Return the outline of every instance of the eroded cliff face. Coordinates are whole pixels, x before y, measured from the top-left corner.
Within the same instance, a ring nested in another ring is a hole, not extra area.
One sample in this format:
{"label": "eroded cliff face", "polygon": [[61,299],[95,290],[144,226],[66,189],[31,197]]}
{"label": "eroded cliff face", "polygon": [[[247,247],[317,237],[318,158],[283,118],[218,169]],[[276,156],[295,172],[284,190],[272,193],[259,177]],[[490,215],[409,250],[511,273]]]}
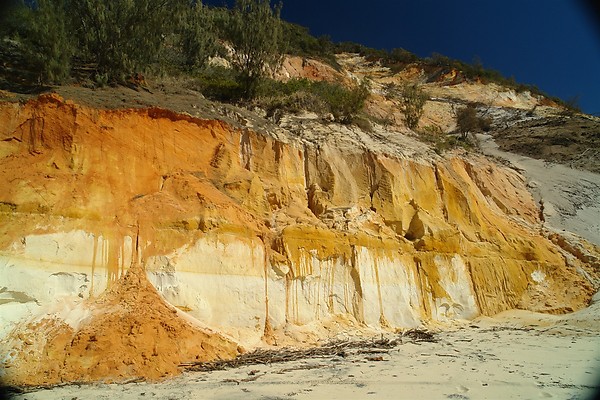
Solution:
{"label": "eroded cliff face", "polygon": [[[65,314],[55,312],[59,304],[81,308],[121,281],[129,267],[143,265],[146,277],[166,301],[200,323],[247,346],[307,339],[297,332],[333,333],[348,328],[396,329],[493,314],[513,307],[560,314],[586,306],[594,290],[585,261],[569,255],[543,235],[538,208],[518,173],[479,156],[454,154],[443,158],[414,148],[410,151],[381,132],[367,133],[330,128],[342,134],[320,134],[309,126],[297,137],[284,130],[267,134],[159,109],[96,110],[80,106],[48,94],[26,104],[0,103],[0,273],[2,333],[7,349],[3,360],[17,372],[27,346],[21,334],[32,329],[32,322],[44,320],[70,324],[73,336],[90,325],[88,317],[65,322]],[[42,384],[71,379],[74,375],[45,375]],[[236,352],[223,338],[224,352],[212,357],[233,356]],[[9,373],[17,383],[27,383],[26,375]],[[47,342],[30,344],[48,350]],[[195,355],[184,351],[178,361]],[[98,304],[87,308],[101,314]],[[110,378],[99,373],[90,379]],[[151,338],[151,332],[137,332]]]}

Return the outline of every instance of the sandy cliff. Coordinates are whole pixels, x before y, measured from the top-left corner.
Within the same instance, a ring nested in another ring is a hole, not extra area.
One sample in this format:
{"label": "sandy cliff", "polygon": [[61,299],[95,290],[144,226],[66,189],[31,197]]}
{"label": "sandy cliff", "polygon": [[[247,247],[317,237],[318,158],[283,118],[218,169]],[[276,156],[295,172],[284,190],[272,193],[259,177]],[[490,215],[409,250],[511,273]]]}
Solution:
{"label": "sandy cliff", "polygon": [[[307,340],[309,332],[331,334],[350,327],[364,329],[397,329],[493,314],[513,308],[563,314],[586,306],[594,292],[594,273],[590,259],[547,238],[540,220],[540,209],[517,172],[476,155],[451,153],[441,158],[410,138],[376,129],[370,133],[333,124],[325,127],[309,118],[295,123],[295,133],[284,127],[266,133],[157,108],[102,110],[78,105],[54,95],[45,95],[24,104],[0,102],[0,312],[6,380],[14,383],[37,384],[76,380],[117,379],[140,376],[155,378],[176,372],[176,364],[187,359],[233,357],[239,350],[234,342],[247,346]],[[178,351],[162,364],[126,356],[117,362],[130,367],[98,366],[94,373],[69,359],[97,355],[90,331],[113,333],[122,354],[138,354],[139,350],[168,353],[168,340],[179,343]],[[156,326],[131,334],[117,322],[137,320],[157,320]],[[134,279],[125,272],[139,265],[146,270]],[[141,294],[157,290],[162,296],[130,296],[139,288]],[[185,334],[170,335],[162,322]],[[55,336],[38,334],[45,325]],[[206,345],[192,346],[199,336]],[[57,361],[53,354],[68,353]],[[64,363],[54,369],[48,363]]]}

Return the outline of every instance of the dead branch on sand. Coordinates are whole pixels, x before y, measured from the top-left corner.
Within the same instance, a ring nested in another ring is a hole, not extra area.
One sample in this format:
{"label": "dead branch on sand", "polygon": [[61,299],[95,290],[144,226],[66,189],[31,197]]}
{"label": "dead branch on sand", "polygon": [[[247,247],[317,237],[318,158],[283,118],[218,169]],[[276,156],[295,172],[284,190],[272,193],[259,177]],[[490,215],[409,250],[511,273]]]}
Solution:
{"label": "dead branch on sand", "polygon": [[346,357],[351,350],[358,350],[358,353],[365,352],[366,349],[384,351],[398,346],[405,343],[430,342],[436,342],[437,338],[431,333],[427,331],[416,329],[411,329],[400,334],[396,337],[391,339],[382,337],[380,339],[358,340],[340,340],[329,342],[323,346],[305,349],[288,348],[276,349],[258,349],[254,351],[240,355],[234,359],[230,360],[220,360],[209,362],[192,362],[182,363],[179,365],[189,371],[196,371],[205,372],[258,364],[269,364],[293,361],[310,358],[328,357],[333,356]]}

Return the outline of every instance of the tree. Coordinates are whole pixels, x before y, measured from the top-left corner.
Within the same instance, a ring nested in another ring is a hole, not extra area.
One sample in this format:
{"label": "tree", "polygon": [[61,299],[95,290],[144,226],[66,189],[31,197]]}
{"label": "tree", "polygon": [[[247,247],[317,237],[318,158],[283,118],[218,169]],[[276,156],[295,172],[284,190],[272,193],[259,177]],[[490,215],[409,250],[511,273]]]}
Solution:
{"label": "tree", "polygon": [[207,12],[207,10],[200,1],[190,6],[186,11],[182,22],[179,27],[180,43],[185,65],[189,68],[199,68],[203,67],[210,57],[216,54],[217,48],[217,37],[215,33],[215,26],[213,20],[213,15]]}
{"label": "tree", "polygon": [[237,0],[229,22],[225,28],[226,37],[231,43],[234,49],[230,57],[233,67],[239,72],[244,96],[248,98],[254,97],[259,82],[269,71],[273,71],[281,65],[285,46],[283,39],[283,29],[280,17],[281,3],[274,8],[271,7],[270,0]]}
{"label": "tree", "polygon": [[70,37],[68,20],[63,0],[38,0],[34,7],[27,6],[23,1],[14,1],[6,11],[5,15],[0,22],[3,26],[2,36],[14,38],[18,44],[21,51],[25,68],[33,73],[38,83],[61,83],[69,76],[71,69],[71,62],[75,49]]}
{"label": "tree", "polygon": [[39,75],[38,81],[58,83],[68,77],[72,64],[91,66],[93,71],[91,77],[99,83],[121,83],[136,73],[145,72],[152,66],[165,64],[172,59],[176,59],[176,66],[201,67],[210,55],[214,54],[216,39],[208,14],[200,1],[180,0],[40,0],[34,1],[11,0],[11,6],[7,10],[7,16],[0,16],[0,35],[15,38],[29,67]]}
{"label": "tree", "polygon": [[401,107],[406,125],[411,129],[415,129],[417,127],[424,110],[424,106],[428,98],[426,94],[416,85],[405,85],[402,89],[400,94],[401,98]]}
{"label": "tree", "polygon": [[24,0],[7,0],[0,8],[0,36],[3,38],[13,38],[18,35],[22,35],[26,30],[26,26],[30,24],[30,8],[25,5]]}
{"label": "tree", "polygon": [[390,53],[389,56],[390,61],[404,63],[409,64],[407,63],[412,63],[418,61],[418,57],[413,53],[401,48],[393,48]]}
{"label": "tree", "polygon": [[96,76],[110,82],[122,82],[132,73],[145,71],[150,64],[157,61],[160,48],[165,38],[181,20],[181,15],[188,3],[184,0],[110,0],[69,0],[69,9],[73,18],[74,36],[79,39],[84,58],[95,64]]}
{"label": "tree", "polygon": [[312,82],[310,85],[310,91],[320,99],[325,102],[327,108],[319,111],[328,110],[333,116],[335,120],[344,124],[349,124],[354,122],[356,116],[362,109],[370,93],[370,81],[364,80],[359,84],[357,84],[352,87],[348,88],[338,83],[334,83],[323,81]]}
{"label": "tree", "polygon": [[483,118],[477,116],[477,111],[474,105],[470,104],[469,105],[461,109],[457,113],[457,127],[460,134],[463,139],[467,138],[469,133],[484,130],[482,131],[486,131],[490,129],[491,122],[492,122],[490,118]]}

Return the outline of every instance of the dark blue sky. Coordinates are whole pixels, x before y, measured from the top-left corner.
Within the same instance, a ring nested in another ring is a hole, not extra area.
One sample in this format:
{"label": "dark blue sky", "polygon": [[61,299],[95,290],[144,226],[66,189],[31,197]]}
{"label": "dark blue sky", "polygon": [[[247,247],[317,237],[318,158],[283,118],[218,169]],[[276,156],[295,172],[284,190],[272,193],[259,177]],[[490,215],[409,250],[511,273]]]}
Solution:
{"label": "dark blue sky", "polygon": [[[485,67],[498,70],[508,77],[513,76],[518,82],[537,85],[543,91],[566,100],[578,97],[578,103],[584,112],[600,115],[600,30],[589,10],[576,0],[445,0],[388,0],[364,2],[337,0],[283,0],[282,18],[286,20],[308,27],[314,36],[329,34],[333,41],[353,41],[370,47],[390,49],[398,46],[425,58],[435,52],[471,63],[477,57]],[[224,0],[212,0],[204,3],[223,5]]]}

